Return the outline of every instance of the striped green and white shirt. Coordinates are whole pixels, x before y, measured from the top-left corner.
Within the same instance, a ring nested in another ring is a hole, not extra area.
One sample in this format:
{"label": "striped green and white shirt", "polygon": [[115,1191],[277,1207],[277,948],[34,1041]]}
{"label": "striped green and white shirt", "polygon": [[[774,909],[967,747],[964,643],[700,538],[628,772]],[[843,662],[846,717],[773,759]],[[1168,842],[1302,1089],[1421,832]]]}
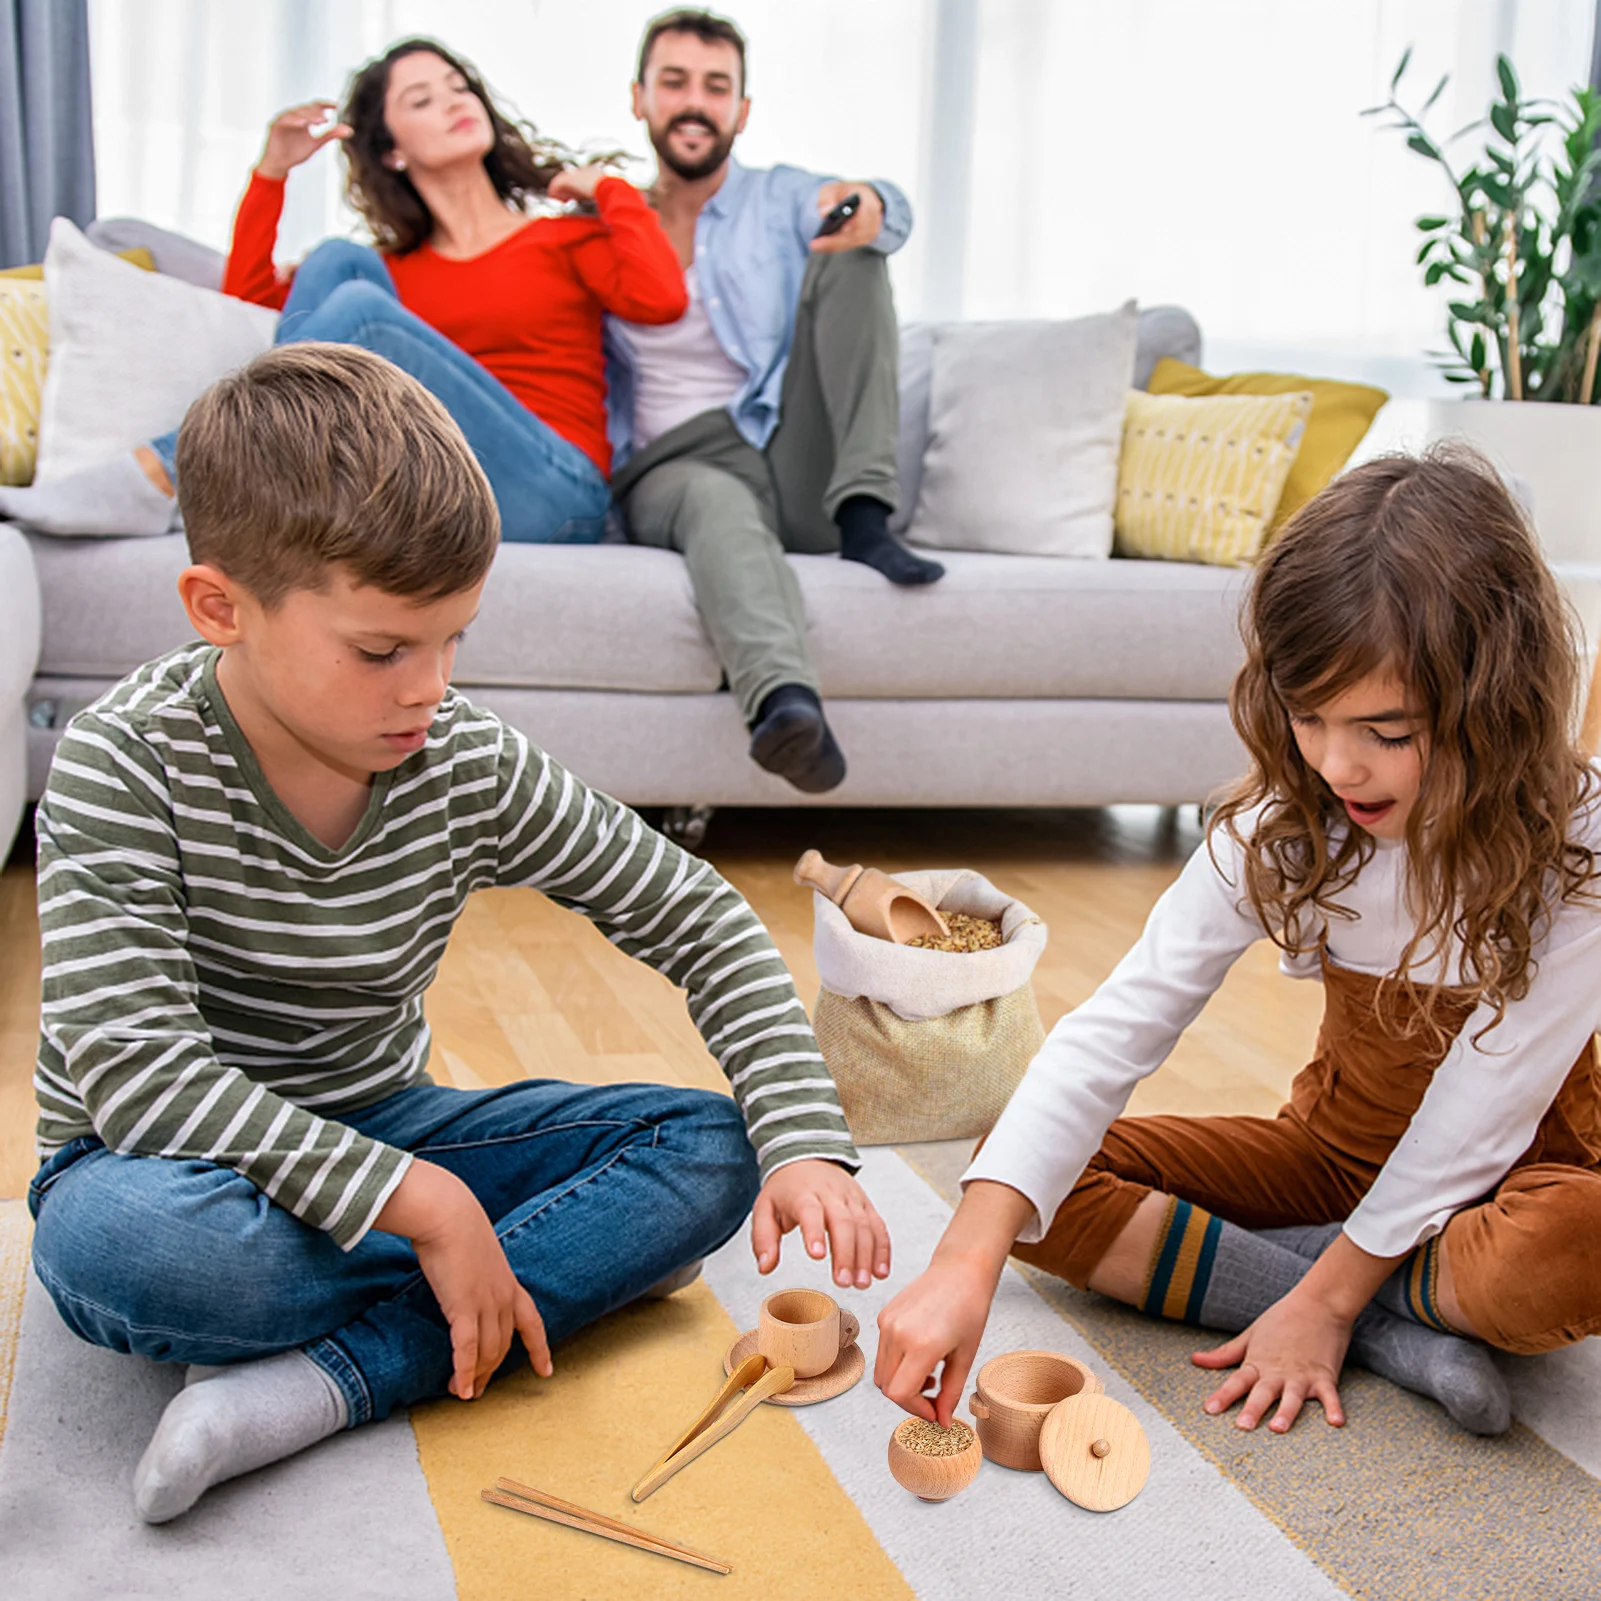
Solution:
{"label": "striped green and white shirt", "polygon": [[594,920],[612,942],[686,989],[691,1016],[731,1082],[763,1174],[807,1156],[858,1164],[836,1094],[789,974],[752,908],[710,866],[668,842],[622,805],[590,789],[494,716],[448,692],[422,751],[373,781],[371,801],[353,836],[337,851],[318,843],[271,792],[216,683],[214,647],[191,644],[144,667],[72,720],[61,741],[37,818],[44,997],[36,1085],[40,1155],[92,1134],[119,1152],[216,1162],[245,1175],[276,1203],[349,1248],[361,1239],[410,1164],[408,1154],[359,1135],[338,1118],[424,1080],[430,1040],[422,1002],[466,897],[478,887],[531,886]]}

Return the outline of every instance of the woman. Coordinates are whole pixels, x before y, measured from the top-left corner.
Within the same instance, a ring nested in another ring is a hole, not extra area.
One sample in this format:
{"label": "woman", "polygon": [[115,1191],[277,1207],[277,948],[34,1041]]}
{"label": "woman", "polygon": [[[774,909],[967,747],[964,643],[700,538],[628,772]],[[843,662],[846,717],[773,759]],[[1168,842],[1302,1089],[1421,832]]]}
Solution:
{"label": "woman", "polygon": [[[274,121],[238,213],[223,289],[259,304],[282,307],[277,341],[312,339],[361,345],[397,363],[437,395],[461,427],[494,489],[507,540],[591,542],[600,538],[609,501],[602,314],[653,324],[674,322],[687,307],[682,271],[658,220],[634,187],[597,166],[564,167],[559,147],[532,138],[498,109],[473,69],[430,40],[407,39],[361,69],[351,86],[342,123],[322,129],[333,105],[322,101],[288,110]],[[0,513],[47,533],[160,534],[171,525],[176,430],[129,456],[49,486],[0,492]],[[288,172],[335,139],[346,145],[348,195],[370,229],[377,249],[334,239],[316,247],[287,282],[273,270],[272,255]],[[529,200],[590,203],[595,214],[526,217]]]}

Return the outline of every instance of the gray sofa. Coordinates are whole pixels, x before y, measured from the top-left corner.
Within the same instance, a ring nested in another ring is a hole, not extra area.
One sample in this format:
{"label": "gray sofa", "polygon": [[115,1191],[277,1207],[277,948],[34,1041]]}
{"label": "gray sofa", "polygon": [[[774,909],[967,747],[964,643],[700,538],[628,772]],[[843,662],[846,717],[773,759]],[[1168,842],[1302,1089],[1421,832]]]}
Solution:
{"label": "gray sofa", "polygon": [[[459,655],[456,683],[598,786],[633,804],[690,807],[734,805],[1095,805],[1119,802],[1196,803],[1238,771],[1242,759],[1224,703],[1240,655],[1236,619],[1245,573],[1177,563],[940,553],[948,576],[927,590],[896,590],[871,570],[827,557],[792,557],[805,598],[810,646],[851,771],[844,785],[824,796],[805,797],[748,761],[744,725],[725,691],[679,557],[658,551],[611,543],[592,547],[505,545],[496,560],[480,618]],[[28,697],[28,794],[39,795],[64,721],[132,667],[189,637],[172,582],[186,561],[181,535],[102,541],[28,537],[42,601],[42,646]],[[915,479],[927,427],[927,331],[907,329],[903,361],[902,478]],[[1187,313],[1167,307],[1142,314],[1137,380],[1143,382],[1161,354],[1199,360],[1199,332]]]}

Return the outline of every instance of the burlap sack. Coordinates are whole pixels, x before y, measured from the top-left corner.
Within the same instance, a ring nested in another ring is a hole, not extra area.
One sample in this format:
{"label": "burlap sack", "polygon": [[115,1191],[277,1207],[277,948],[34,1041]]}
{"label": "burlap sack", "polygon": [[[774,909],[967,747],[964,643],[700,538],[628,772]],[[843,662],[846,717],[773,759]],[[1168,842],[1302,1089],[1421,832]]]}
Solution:
{"label": "burlap sack", "polygon": [[815,1008],[814,1028],[855,1141],[864,1145],[975,1137],[990,1130],[1045,1037],[1030,982],[1048,933],[1042,921],[1022,903],[1006,896],[975,871],[945,870],[893,875],[943,910],[1000,920],[1004,944],[992,952],[950,953],[910,948],[858,934],[834,903],[817,894],[814,949],[823,986]]}

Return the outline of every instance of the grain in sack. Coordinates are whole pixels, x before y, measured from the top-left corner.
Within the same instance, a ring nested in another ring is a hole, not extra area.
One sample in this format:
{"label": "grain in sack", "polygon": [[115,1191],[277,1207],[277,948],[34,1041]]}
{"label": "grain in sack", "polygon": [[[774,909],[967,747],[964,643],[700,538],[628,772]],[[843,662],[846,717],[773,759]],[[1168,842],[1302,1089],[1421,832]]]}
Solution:
{"label": "grain in sack", "polygon": [[1029,907],[998,890],[977,871],[949,869],[898,873],[891,876],[945,913],[998,921],[1002,942],[997,948],[944,951],[900,945],[857,932],[836,904],[815,892],[814,952],[822,984],[814,1014],[814,1028],[856,1144],[867,1145],[978,1137],[991,1129],[1045,1037],[1032,988],[1032,975],[1046,944],[1047,926]]}

